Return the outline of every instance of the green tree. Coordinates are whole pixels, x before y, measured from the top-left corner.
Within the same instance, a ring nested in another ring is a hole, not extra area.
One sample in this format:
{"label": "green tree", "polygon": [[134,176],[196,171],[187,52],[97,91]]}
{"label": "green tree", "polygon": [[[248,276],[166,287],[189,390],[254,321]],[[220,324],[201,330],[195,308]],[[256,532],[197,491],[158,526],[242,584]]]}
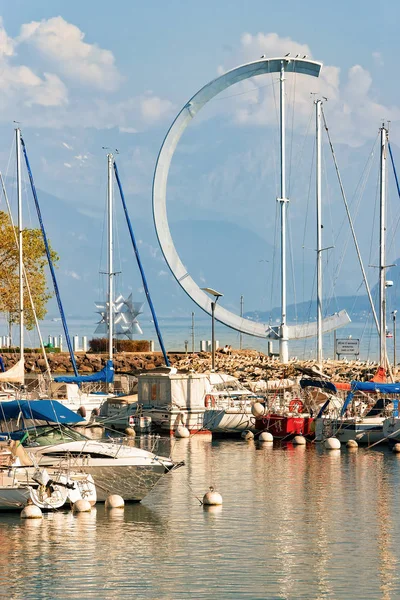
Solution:
{"label": "green tree", "polygon": [[[19,273],[18,268],[19,254],[14,233],[18,234],[17,227],[13,228],[9,216],[4,212],[0,211],[0,312],[6,313],[10,327],[19,320]],[[47,286],[45,271],[47,260],[44,243],[40,229],[23,229],[23,259],[26,273],[38,320],[43,319],[47,313],[46,306],[48,301],[52,296]],[[24,316],[26,329],[33,329],[35,322],[27,288],[24,281]],[[58,255],[50,248],[51,256],[54,263],[58,261]]]}

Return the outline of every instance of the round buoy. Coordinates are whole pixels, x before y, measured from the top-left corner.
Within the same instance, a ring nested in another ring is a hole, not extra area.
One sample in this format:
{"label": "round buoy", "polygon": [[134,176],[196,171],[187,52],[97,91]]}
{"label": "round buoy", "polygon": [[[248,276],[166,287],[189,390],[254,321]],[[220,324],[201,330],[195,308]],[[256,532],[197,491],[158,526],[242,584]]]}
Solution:
{"label": "round buoy", "polygon": [[331,450],[336,449],[340,449],[341,445],[340,441],[336,438],[332,437],[331,438],[327,438],[324,443],[325,449]]}
{"label": "round buoy", "polygon": [[241,433],[242,440],[243,439],[247,441],[252,440],[254,439],[254,435],[252,431],[248,430],[246,430]]}
{"label": "round buoy", "polygon": [[25,506],[21,512],[20,517],[24,519],[38,519],[42,518],[42,512],[40,508],[34,504],[27,504],[29,505]]}
{"label": "round buoy", "polygon": [[203,500],[203,505],[206,506],[217,506],[222,505],[223,502],[221,494],[215,491],[213,487],[210,487],[208,492],[204,495]]}
{"label": "round buoy", "polygon": [[135,429],[132,427],[127,427],[125,430],[125,434],[129,437],[134,437],[135,435]]}
{"label": "round buoy", "polygon": [[92,410],[91,415],[92,419],[94,417],[100,416],[100,409],[97,407],[96,407]]}
{"label": "round buoy", "polygon": [[252,415],[256,418],[258,418],[262,417],[265,413],[265,407],[262,403],[258,402],[254,402],[251,408]]}
{"label": "round buoy", "polygon": [[90,512],[92,507],[91,506],[90,502],[87,500],[82,499],[78,500],[74,503],[72,508],[74,512],[79,513],[86,512]]}
{"label": "round buoy", "polygon": [[178,426],[175,430],[174,434],[176,438],[186,438],[190,437],[190,433],[188,429],[184,426],[182,425],[178,425]]}
{"label": "round buoy", "polygon": [[346,443],[346,447],[349,448],[357,448],[358,446],[358,444],[356,440],[351,439]]}
{"label": "round buoy", "polygon": [[393,447],[393,452],[398,453],[400,453],[400,443],[396,443]]}
{"label": "round buoy", "polygon": [[86,410],[85,406],[82,405],[78,408],[77,413],[77,414],[83,418],[85,418],[87,413],[86,414]]}
{"label": "round buoy", "polygon": [[269,432],[262,432],[259,436],[258,440],[261,442],[273,442],[273,435]]}
{"label": "round buoy", "polygon": [[106,499],[105,504],[105,508],[108,509],[113,509],[124,508],[125,503],[123,498],[119,495],[113,494],[114,495],[109,495]]}
{"label": "round buoy", "polygon": [[292,443],[295,445],[306,445],[306,439],[305,437],[301,435],[298,435],[293,438]]}

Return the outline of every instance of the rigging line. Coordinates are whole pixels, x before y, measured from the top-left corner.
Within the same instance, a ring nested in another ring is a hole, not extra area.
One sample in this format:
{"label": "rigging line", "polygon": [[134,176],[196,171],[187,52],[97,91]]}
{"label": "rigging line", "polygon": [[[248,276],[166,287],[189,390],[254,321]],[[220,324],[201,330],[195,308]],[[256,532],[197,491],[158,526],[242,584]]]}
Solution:
{"label": "rigging line", "polygon": [[348,204],[338,166],[334,149],[327,124],[323,107],[321,107],[324,125],[327,134],[330,147],[335,166],[335,168],[338,179],[341,192],[349,222],[359,262],[371,307],[378,333],[380,330],[379,323],[372,298],[365,271],[359,247],[350,213]]}
{"label": "rigging line", "polygon": [[138,248],[128,213],[124,195],[117,166],[115,159],[113,162],[114,170],[120,194],[121,200],[127,223],[134,251],[140,272],[145,293],[152,316],[158,339],[163,355],[166,366],[170,367],[170,364],[164,345],[153,303],[150,294],[140,257]]}
{"label": "rigging line", "polygon": [[34,184],[33,175],[31,170],[24,140],[21,136],[21,143],[30,180],[32,192],[34,199],[43,239],[49,266],[52,278],[58,306],[59,308],[67,344],[69,350],[71,363],[74,371],[75,376],[78,376],[78,371],[69,333],[65,315],[61,301],[58,285],[55,274],[54,266],[51,257],[50,249],[45,231],[35,185]]}
{"label": "rigging line", "polygon": [[[373,163],[373,160],[376,146],[378,141],[379,135],[377,135],[375,139],[370,152],[368,158],[356,187],[353,197],[353,201],[356,207],[354,211],[358,214],[362,197],[363,197]],[[341,267],[343,263],[346,250],[351,236],[350,230],[342,248],[342,255],[336,271],[335,280],[335,284],[340,273]],[[336,246],[346,221],[346,216],[344,216],[337,233],[336,238],[334,238],[334,245]]]}
{"label": "rigging line", "polygon": [[290,262],[292,279],[293,289],[293,297],[295,309],[295,318],[297,323],[298,318],[297,301],[296,287],[295,274],[294,263],[293,248],[290,218],[289,217],[290,209],[287,212],[287,223],[289,235],[289,244]]}
{"label": "rigging line", "polygon": [[[309,134],[312,120],[314,115],[314,107],[311,105],[309,118],[306,129],[304,134],[302,143],[298,153],[298,159],[296,156],[296,163],[298,160],[298,166],[297,170],[300,174],[303,161],[305,154],[305,145],[309,138]],[[298,175],[297,178],[294,178],[293,184],[291,187],[291,192],[292,194],[299,177]],[[315,144],[315,139],[314,142]]]}
{"label": "rigging line", "polygon": [[313,173],[313,168],[315,156],[315,150],[316,146],[315,141],[315,137],[314,139],[312,153],[311,161],[311,165],[308,189],[305,220],[304,224],[302,248],[303,252],[303,262],[302,266],[303,278],[303,286],[302,301],[304,302],[306,301],[305,294],[305,273],[306,269],[305,264],[305,251],[306,247],[305,246],[307,230],[308,216],[310,205],[311,190]]}
{"label": "rigging line", "polygon": [[295,110],[296,90],[297,74],[296,67],[295,63],[294,70],[294,82],[292,86],[293,91],[292,108],[291,132],[291,137],[289,153],[289,163],[288,186],[288,197],[291,198],[291,186],[292,164],[293,146],[294,130]]}
{"label": "rigging line", "polygon": [[[23,274],[34,318],[35,324],[38,334],[41,348],[43,356],[45,362],[46,370],[51,380],[51,372],[44,346],[44,345],[35,308],[31,291],[31,288],[25,267],[25,263],[22,264]],[[7,207],[17,249],[19,249],[19,245],[18,238],[12,215],[11,209],[3,177],[0,171],[0,178],[3,194]]]}

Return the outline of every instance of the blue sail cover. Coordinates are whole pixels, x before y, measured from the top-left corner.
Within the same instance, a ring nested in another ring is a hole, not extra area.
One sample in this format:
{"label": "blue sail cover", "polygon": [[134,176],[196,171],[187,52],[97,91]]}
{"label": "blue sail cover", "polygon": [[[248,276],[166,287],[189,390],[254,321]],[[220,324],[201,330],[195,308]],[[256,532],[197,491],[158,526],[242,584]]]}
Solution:
{"label": "blue sail cover", "polygon": [[110,360],[108,360],[104,368],[99,372],[84,376],[63,376],[55,377],[54,380],[55,382],[64,383],[74,383],[78,384],[88,382],[98,382],[113,383],[114,379],[114,371],[113,362]]}
{"label": "blue sail cover", "polygon": [[351,391],[378,392],[384,394],[400,394],[400,383],[382,383],[370,381],[369,382],[351,381]]}
{"label": "blue sail cover", "polygon": [[316,387],[322,389],[327,390],[335,394],[337,393],[337,390],[334,384],[329,381],[321,380],[305,379],[301,379],[300,381],[300,385],[302,389],[309,387]]}
{"label": "blue sail cover", "polygon": [[25,419],[45,421],[53,423],[77,423],[82,421],[82,417],[55,400],[19,400],[15,401],[0,402],[0,421],[18,418],[21,413]]}

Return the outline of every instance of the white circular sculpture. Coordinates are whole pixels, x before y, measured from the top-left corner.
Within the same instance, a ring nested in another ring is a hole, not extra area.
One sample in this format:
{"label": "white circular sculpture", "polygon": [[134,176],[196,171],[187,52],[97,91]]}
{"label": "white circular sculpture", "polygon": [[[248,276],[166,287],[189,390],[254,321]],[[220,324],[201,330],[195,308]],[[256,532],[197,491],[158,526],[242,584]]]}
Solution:
{"label": "white circular sculpture", "polygon": [[[182,109],[175,119],[163,141],[156,164],[153,182],[153,216],[159,243],[166,261],[178,283],[197,305],[210,315],[212,311],[210,298],[195,282],[187,271],[176,250],[171,235],[167,218],[166,195],[167,182],[171,161],[179,141],[186,128],[199,111],[213,98],[227,88],[241,81],[260,75],[271,73],[280,73],[283,67],[285,73],[294,73],[318,77],[321,69],[321,63],[302,58],[281,57],[277,58],[265,58],[239,66],[215,79],[198,91]],[[231,328],[246,334],[262,338],[271,337],[277,339],[278,335],[269,325],[253,321],[235,314],[216,304],[215,309],[215,319]],[[315,336],[314,328],[309,327],[307,335],[300,330],[301,326],[291,326],[293,330],[289,334],[289,338]]]}

